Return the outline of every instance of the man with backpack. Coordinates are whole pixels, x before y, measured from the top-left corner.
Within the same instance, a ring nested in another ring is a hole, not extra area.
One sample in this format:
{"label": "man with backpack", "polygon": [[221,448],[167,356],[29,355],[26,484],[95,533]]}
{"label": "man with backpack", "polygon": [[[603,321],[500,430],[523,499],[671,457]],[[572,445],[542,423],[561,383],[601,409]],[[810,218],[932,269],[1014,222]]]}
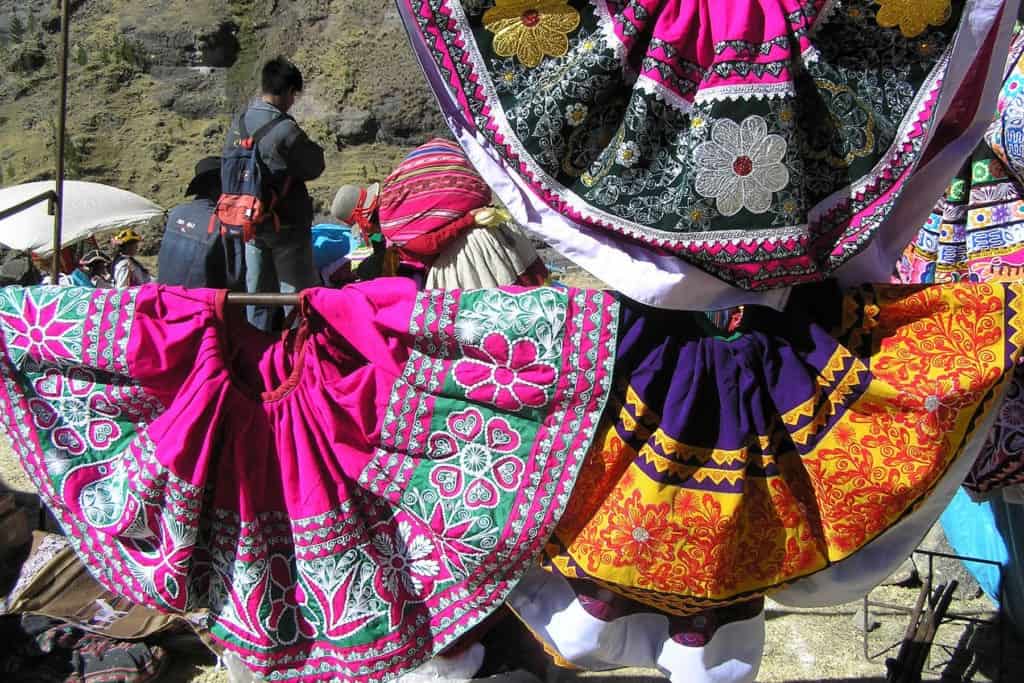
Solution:
{"label": "man with backpack", "polygon": [[[240,236],[245,242],[246,288],[249,292],[267,291],[262,285],[271,269],[276,272],[277,290],[283,293],[293,293],[317,284],[317,275],[313,261],[311,233],[314,212],[311,198],[305,183],[321,176],[325,166],[323,149],[311,140],[288,113],[303,88],[302,74],[296,66],[282,56],[266,62],[262,70],[262,94],[234,119],[227,135],[221,168],[222,192],[215,215],[222,231],[227,235]],[[249,306],[248,319],[258,328],[271,332],[271,309]]]}

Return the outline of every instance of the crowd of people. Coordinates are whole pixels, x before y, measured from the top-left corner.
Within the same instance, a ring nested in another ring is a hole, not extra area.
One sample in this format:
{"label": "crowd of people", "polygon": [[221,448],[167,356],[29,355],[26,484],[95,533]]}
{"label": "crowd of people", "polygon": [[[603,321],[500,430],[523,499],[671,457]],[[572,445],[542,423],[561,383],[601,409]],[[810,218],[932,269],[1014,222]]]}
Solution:
{"label": "crowd of people", "polygon": [[[249,145],[261,172],[260,196],[273,198],[250,235],[223,223],[218,209],[224,192],[222,157],[207,157],[198,161],[184,195],[194,198],[173,208],[168,214],[159,251],[156,281],[171,286],[222,288],[248,293],[275,292],[290,294],[315,286],[335,286],[381,276],[405,276],[414,279],[419,287],[478,288],[517,284],[544,284],[549,273],[529,240],[512,225],[508,213],[491,206],[491,191],[456,144],[436,138],[414,150],[385,181],[364,187],[347,185],[338,190],[331,206],[331,218],[353,230],[353,246],[366,245],[316,268],[311,234],[315,209],[306,183],[319,177],[325,169],[324,149],[311,140],[289,113],[303,90],[303,77],[297,66],[280,56],[267,62],[262,69],[261,92],[233,121],[225,142],[225,154]],[[112,237],[113,254],[110,258],[98,249],[87,250],[71,273],[60,277],[63,285],[127,288],[150,282],[154,277],[136,257],[141,238],[133,229],[124,229]],[[267,332],[281,325],[288,307],[249,306],[247,317],[252,325]]]}
{"label": "crowd of people", "polygon": [[[224,192],[223,156],[199,159],[184,194],[191,199],[170,209],[162,234],[155,276],[137,257],[143,237],[130,227],[113,234],[108,254],[95,239],[65,249],[62,261],[73,266],[58,275],[58,284],[99,288],[128,288],[152,282],[193,288],[208,287],[251,293],[293,293],[315,286],[336,286],[377,277],[398,275],[412,278],[419,287],[478,288],[508,285],[539,285],[547,281],[548,271],[530,241],[513,224],[507,212],[491,206],[491,191],[456,144],[437,138],[415,149],[384,182],[340,187],[330,207],[331,219],[351,230],[349,250],[317,268],[313,248],[314,205],[306,183],[319,177],[325,169],[324,152],[288,114],[303,91],[303,77],[298,67],[281,56],[267,62],[262,69],[261,94],[234,118],[224,144],[224,155],[252,143],[254,161],[262,171],[259,194],[274,199],[250,235],[222,222],[218,212]],[[247,316],[252,325],[267,332],[280,327],[288,310],[269,306],[249,306]],[[4,280],[13,284],[53,283],[52,275],[28,277],[20,273]]]}

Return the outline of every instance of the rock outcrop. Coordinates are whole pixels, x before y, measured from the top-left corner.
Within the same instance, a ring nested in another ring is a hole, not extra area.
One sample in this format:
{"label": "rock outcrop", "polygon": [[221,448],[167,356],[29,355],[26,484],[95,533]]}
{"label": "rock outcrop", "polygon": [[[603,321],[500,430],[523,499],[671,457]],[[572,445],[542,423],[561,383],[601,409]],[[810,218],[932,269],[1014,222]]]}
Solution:
{"label": "rock outcrop", "polygon": [[[319,206],[327,206],[338,184],[383,178],[408,149],[447,129],[412,54],[392,0],[80,0],[72,4],[68,135],[76,140],[77,158],[67,165],[70,177],[110,183],[149,197],[168,207],[178,202],[197,158],[218,153],[229,118],[258,90],[259,67],[268,58],[283,53],[301,66],[307,84],[293,113],[309,134],[327,149],[328,171],[310,187]],[[0,78],[0,183],[6,185],[53,176],[59,19],[50,0],[0,0],[0,56],[6,68]]]}

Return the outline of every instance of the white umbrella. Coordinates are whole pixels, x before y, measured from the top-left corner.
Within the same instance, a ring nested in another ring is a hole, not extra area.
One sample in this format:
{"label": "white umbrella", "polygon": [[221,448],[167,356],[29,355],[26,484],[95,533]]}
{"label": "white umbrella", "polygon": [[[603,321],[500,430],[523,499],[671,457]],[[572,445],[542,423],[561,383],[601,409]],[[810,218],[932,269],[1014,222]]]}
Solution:
{"label": "white umbrella", "polygon": [[[163,213],[164,209],[150,200],[128,191],[102,184],[80,181],[64,181],[62,244],[66,246],[106,230],[125,227],[147,221]],[[52,252],[53,216],[48,214],[46,201],[0,221],[0,244],[16,250],[30,251],[39,257]],[[39,181],[0,189],[0,210],[12,207],[30,198],[55,189],[55,181]]]}

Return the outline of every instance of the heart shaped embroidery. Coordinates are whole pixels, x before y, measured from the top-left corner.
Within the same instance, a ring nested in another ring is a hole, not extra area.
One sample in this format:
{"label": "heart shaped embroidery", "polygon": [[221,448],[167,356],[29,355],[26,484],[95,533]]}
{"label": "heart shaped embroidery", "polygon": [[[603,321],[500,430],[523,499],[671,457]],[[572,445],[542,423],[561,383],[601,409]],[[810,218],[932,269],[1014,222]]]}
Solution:
{"label": "heart shaped embroidery", "polygon": [[520,444],[521,440],[517,432],[513,430],[505,419],[501,418],[493,418],[488,422],[487,429],[487,443],[490,448],[503,452],[509,452],[518,448]]}
{"label": "heart shaped embroidery", "polygon": [[93,412],[110,417],[118,417],[121,413],[120,408],[114,404],[105,396],[101,394],[94,394],[89,401],[90,408]]}
{"label": "heart shaped embroidery", "polygon": [[84,453],[85,449],[85,443],[76,431],[67,427],[60,427],[53,432],[51,437],[54,444],[58,449],[65,450],[73,455],[80,455]]}
{"label": "heart shaped embroidery", "polygon": [[435,433],[430,438],[428,443],[429,447],[429,455],[432,459],[443,460],[455,455],[458,449],[455,440],[447,434],[441,433]]}
{"label": "heart shaped embroidery", "polygon": [[90,372],[83,368],[74,368],[68,374],[68,381],[71,394],[75,396],[84,396],[89,394],[93,389],[95,385],[94,378]]}
{"label": "heart shaped embroidery", "polygon": [[52,398],[60,398],[63,394],[63,376],[54,370],[49,370],[41,378],[36,381],[34,385],[36,393],[43,397]]}
{"label": "heart shaped embroidery", "polygon": [[28,401],[30,412],[32,413],[34,421],[37,427],[41,429],[50,429],[54,427],[57,422],[58,418],[57,414],[49,404],[36,398],[33,398]]}
{"label": "heart shaped embroidery", "polygon": [[448,466],[442,466],[435,469],[431,474],[430,478],[432,483],[437,487],[440,494],[444,497],[449,498],[457,496],[461,490],[462,486],[462,473],[456,468]]}
{"label": "heart shaped embroidery", "polygon": [[481,431],[483,421],[480,412],[474,409],[470,409],[463,412],[457,412],[450,415],[447,422],[450,431],[457,437],[467,442],[474,441]]}
{"label": "heart shaped embroidery", "polygon": [[499,486],[508,491],[513,491],[518,489],[524,472],[524,465],[521,460],[513,458],[506,458],[495,464],[493,471],[495,479]]}
{"label": "heart shaped embroidery", "polygon": [[467,489],[465,495],[465,501],[468,507],[472,508],[485,507],[492,507],[496,506],[498,499],[498,494],[493,485],[488,481],[484,479],[475,479]]}
{"label": "heart shaped embroidery", "polygon": [[111,443],[121,435],[121,431],[117,424],[109,420],[94,420],[89,424],[88,431],[88,438],[93,447],[97,449],[106,449]]}

